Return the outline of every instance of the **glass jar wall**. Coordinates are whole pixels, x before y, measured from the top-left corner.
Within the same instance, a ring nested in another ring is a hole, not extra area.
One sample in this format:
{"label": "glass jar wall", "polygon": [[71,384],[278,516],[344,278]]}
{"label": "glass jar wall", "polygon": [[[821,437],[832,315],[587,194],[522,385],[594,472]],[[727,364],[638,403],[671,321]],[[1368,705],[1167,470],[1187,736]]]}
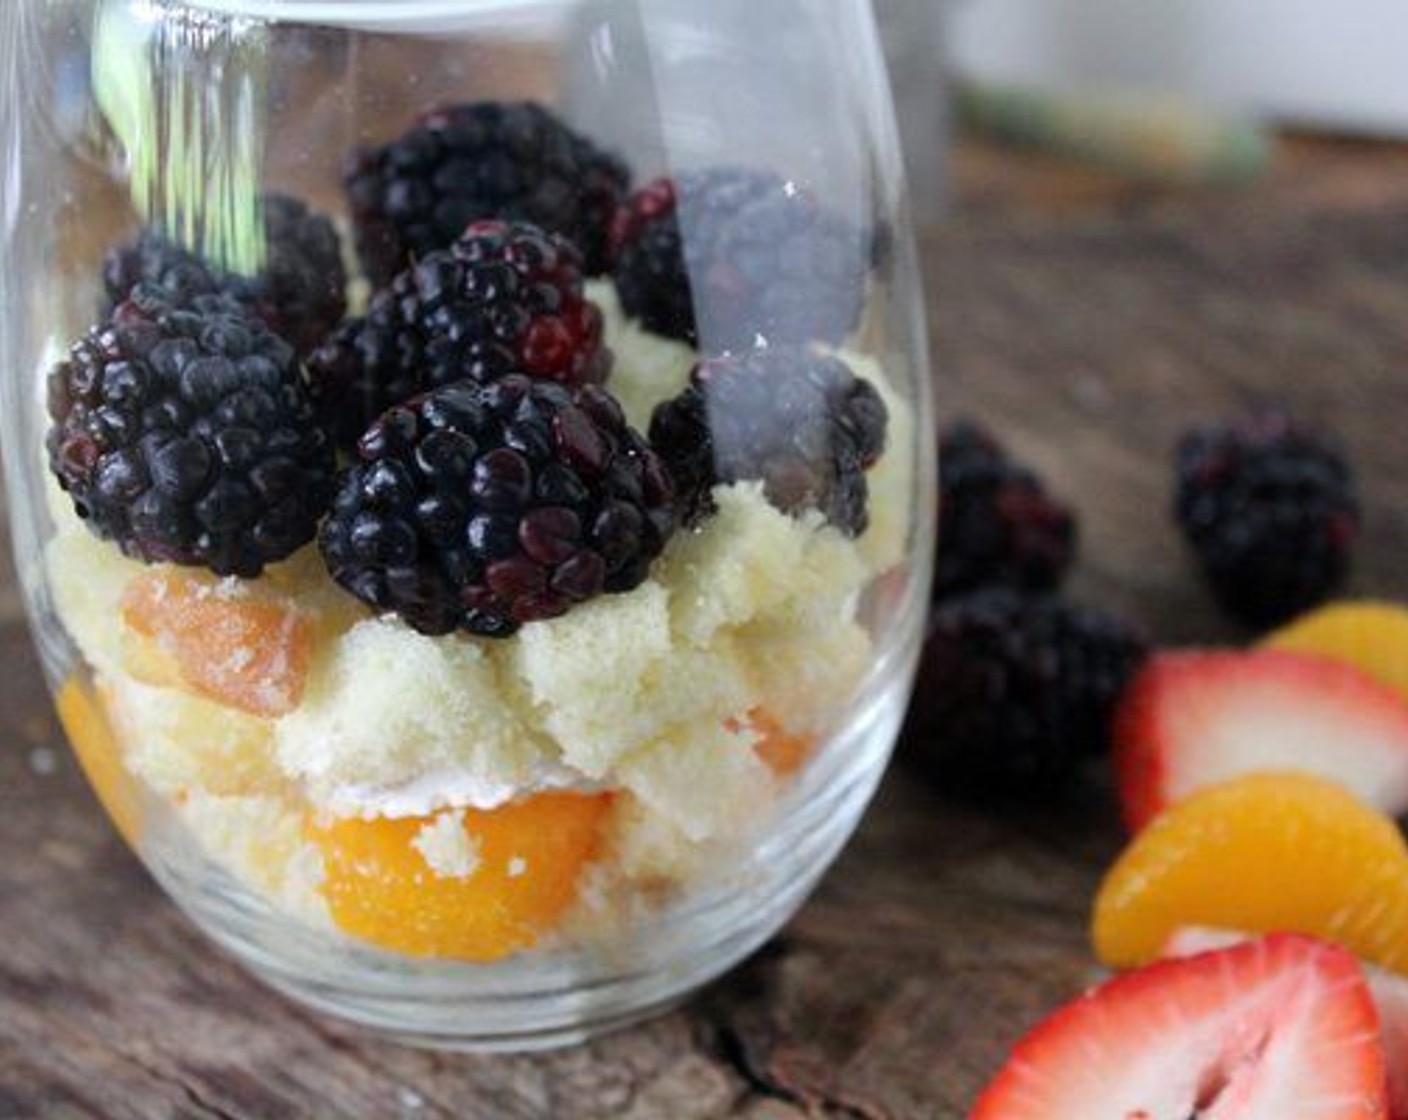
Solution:
{"label": "glass jar wall", "polygon": [[852,830],[884,767],[909,688],[932,542],[931,430],[920,305],[884,73],[867,3],[584,0],[580,3],[284,0],[17,0],[0,11],[1,408],[14,534],[39,648],[72,746],[115,825],[179,905],[262,978],[309,1004],[417,1042],[517,1049],[570,1041],[651,1012],[726,969],[771,935],[800,903]]}

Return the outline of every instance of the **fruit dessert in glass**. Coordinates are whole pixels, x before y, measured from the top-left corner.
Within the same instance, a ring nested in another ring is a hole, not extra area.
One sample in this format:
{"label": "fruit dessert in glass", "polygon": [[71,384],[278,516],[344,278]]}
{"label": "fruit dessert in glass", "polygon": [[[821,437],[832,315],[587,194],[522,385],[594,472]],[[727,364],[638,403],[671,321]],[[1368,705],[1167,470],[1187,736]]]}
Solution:
{"label": "fruit dessert in glass", "polygon": [[[154,154],[101,94],[111,4],[98,4],[92,32],[94,95],[82,129],[30,135],[28,157],[109,218],[92,247],[63,245],[37,229],[12,235],[19,250],[5,270],[7,463],[39,642],[74,749],[116,826],[184,909],[263,978],[315,1005],[411,1039],[446,1045],[521,1047],[567,1041],[652,1011],[721,971],[768,936],[797,906],[853,828],[886,760],[907,691],[927,579],[926,396],[893,147],[885,115],[851,122],[882,154],[843,191],[816,170],[737,163],[725,144],[685,169],[646,173],[560,109],[529,99],[439,97],[408,120],[372,120],[354,47],[406,46],[398,35],[258,22],[259,36],[207,5],[163,9],[160,20],[200,19],[199,68],[165,41],[149,76],[160,95],[179,100],[226,37],[223,74],[261,58],[266,94],[286,38],[313,52],[365,137],[349,150],[271,111],[263,148],[295,135],[303,194],[242,171],[202,194],[170,194],[214,120],[157,153],[166,196],[138,184]],[[53,293],[43,312],[22,323],[21,262],[30,259]],[[406,42],[443,62],[446,31]],[[582,25],[552,24],[565,52]],[[456,32],[485,51],[486,30]]]}

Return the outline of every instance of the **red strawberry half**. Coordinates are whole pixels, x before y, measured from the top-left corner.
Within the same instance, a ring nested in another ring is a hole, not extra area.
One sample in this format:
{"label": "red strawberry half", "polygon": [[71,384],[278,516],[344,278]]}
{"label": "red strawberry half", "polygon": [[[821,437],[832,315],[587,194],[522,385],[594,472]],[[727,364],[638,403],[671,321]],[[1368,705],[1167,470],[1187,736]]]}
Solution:
{"label": "red strawberry half", "polygon": [[[1365,979],[1378,1011],[1387,1070],[1388,1110],[1391,1120],[1408,1120],[1408,979],[1372,965],[1362,965]],[[1250,940],[1247,934],[1201,927],[1185,927],[1173,932],[1161,952],[1164,957],[1186,957],[1239,944]]]}
{"label": "red strawberry half", "polygon": [[1375,1008],[1356,960],[1340,948],[1294,935],[1277,934],[1230,948],[1155,964],[1114,978],[1058,1011],[1019,1042],[1006,1066],[980,1096],[969,1120],[1293,1120],[1382,1120],[1386,1115],[1384,1063]]}
{"label": "red strawberry half", "polygon": [[1132,832],[1140,829],[1165,808],[1205,786],[1258,770],[1300,770],[1337,781],[1377,808],[1395,815],[1408,811],[1408,706],[1397,694],[1351,665],[1319,656],[1272,649],[1245,652],[1189,651],[1164,653],[1151,658],[1126,690],[1115,715],[1115,760],[1124,819]]}

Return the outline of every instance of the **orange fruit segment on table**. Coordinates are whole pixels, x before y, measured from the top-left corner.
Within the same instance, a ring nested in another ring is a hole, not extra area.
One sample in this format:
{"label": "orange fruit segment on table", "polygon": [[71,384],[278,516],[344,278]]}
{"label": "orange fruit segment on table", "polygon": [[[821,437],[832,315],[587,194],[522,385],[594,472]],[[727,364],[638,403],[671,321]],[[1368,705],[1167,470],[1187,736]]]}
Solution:
{"label": "orange fruit segment on table", "polygon": [[1101,885],[1094,908],[1093,935],[1097,954],[1108,966],[1124,968],[1157,959],[1170,934],[1183,926],[1207,926],[1253,932],[1296,932],[1336,942],[1365,959],[1397,971],[1408,971],[1408,846],[1393,821],[1368,807],[1337,783],[1303,774],[1262,772],[1204,789],[1164,812],[1128,846]]}
{"label": "orange fruit segment on table", "polygon": [[58,717],[92,789],[119,833],[129,846],[135,849],[141,832],[141,813],[138,789],[123,760],[120,746],[104,707],[103,699],[75,674],[66,680],[55,701]]}
{"label": "orange fruit segment on table", "polygon": [[1408,700],[1408,608],[1387,602],[1363,600],[1332,603],[1311,612],[1275,631],[1265,638],[1262,644],[1273,648],[1321,655],[1352,664]]}
{"label": "orange fruit segment on table", "polygon": [[603,825],[612,800],[609,794],[544,793],[491,810],[445,810],[427,817],[365,820],[348,818],[310,825],[311,838],[323,854],[326,872],[323,891],[336,924],[345,932],[383,948],[412,955],[491,962],[531,946],[558,921],[576,898],[580,873],[600,852]]}
{"label": "orange fruit segment on table", "polygon": [[136,576],[125,588],[121,613],[127,629],[125,654],[129,671],[150,684],[182,687],[210,699],[256,716],[272,718],[291,712],[301,701],[312,655],[313,620],[288,602],[259,594],[247,585],[230,589],[206,577],[170,570],[156,570]]}

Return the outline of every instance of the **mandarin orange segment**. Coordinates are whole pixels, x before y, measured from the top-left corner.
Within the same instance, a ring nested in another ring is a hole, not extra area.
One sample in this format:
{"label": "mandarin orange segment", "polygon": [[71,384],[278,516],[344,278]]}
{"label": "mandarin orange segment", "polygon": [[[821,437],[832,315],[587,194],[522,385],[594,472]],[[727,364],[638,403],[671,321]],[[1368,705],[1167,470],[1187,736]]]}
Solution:
{"label": "mandarin orange segment", "polygon": [[756,736],[754,748],[761,761],[779,778],[790,777],[800,770],[810,757],[815,744],[810,739],[792,734],[765,709],[753,708],[745,716],[732,718],[726,721],[726,727],[733,732],[746,730]]}
{"label": "mandarin orange segment", "polygon": [[492,810],[446,810],[428,817],[366,820],[346,818],[311,826],[311,837],[323,854],[326,872],[323,891],[335,922],[344,932],[387,949],[411,955],[493,961],[531,946],[558,921],[576,897],[580,874],[600,851],[603,827],[612,800],[609,794],[544,793]]}
{"label": "mandarin orange segment", "polygon": [[1262,773],[1242,777],[1198,792],[1160,815],[1130,844],[1102,883],[1095,905],[1093,936],[1099,958],[1113,967],[1135,966],[1157,958],[1166,939],[1181,926],[1205,926],[1253,932],[1295,932],[1335,941],[1364,958],[1392,969],[1408,970],[1408,848],[1394,823],[1361,802],[1337,783],[1303,774]]}
{"label": "mandarin orange segment", "polygon": [[82,679],[75,675],[66,680],[56,699],[56,712],[91,787],[119,833],[129,846],[135,849],[141,832],[140,800],[137,787],[123,760],[121,750],[102,701]]}
{"label": "mandarin orange segment", "polygon": [[129,670],[148,683],[184,687],[207,698],[254,715],[271,718],[286,714],[300,704],[312,655],[313,623],[309,616],[286,601],[259,593],[248,584],[232,589],[198,574],[162,569],[143,573],[130,581],[123,596],[122,617],[133,640],[127,643],[126,659]]}
{"label": "mandarin orange segment", "polygon": [[1311,612],[1270,634],[1262,643],[1275,648],[1324,656],[1351,664],[1396,692],[1408,702],[1408,608],[1385,602],[1364,600],[1336,602]]}
{"label": "mandarin orange segment", "polygon": [[798,772],[811,756],[814,744],[811,740],[790,733],[768,713],[761,709],[754,709],[749,715],[749,726],[760,736],[755,748],[758,755],[777,777],[783,778],[791,776]]}

